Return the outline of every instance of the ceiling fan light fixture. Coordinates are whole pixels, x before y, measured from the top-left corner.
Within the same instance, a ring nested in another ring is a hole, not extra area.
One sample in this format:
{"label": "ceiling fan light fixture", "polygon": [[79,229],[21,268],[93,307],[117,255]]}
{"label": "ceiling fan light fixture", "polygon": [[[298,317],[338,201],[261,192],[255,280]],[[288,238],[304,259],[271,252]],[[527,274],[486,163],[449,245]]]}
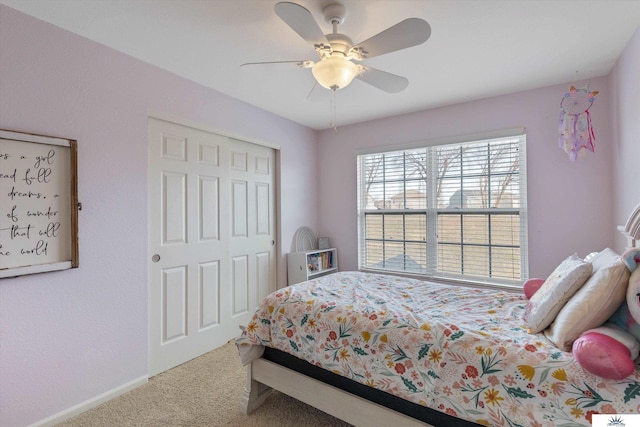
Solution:
{"label": "ceiling fan light fixture", "polygon": [[339,56],[334,55],[317,62],[312,68],[312,73],[317,82],[322,86],[328,89],[335,90],[341,89],[349,85],[358,74],[359,69],[358,66],[349,60]]}

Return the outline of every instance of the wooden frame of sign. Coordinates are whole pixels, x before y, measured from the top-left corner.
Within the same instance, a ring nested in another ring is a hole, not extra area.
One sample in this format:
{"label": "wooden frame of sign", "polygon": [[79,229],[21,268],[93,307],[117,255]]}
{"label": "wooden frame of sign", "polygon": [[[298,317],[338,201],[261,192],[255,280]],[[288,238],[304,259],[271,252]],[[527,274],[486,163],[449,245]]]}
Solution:
{"label": "wooden frame of sign", "polygon": [[79,266],[78,226],[77,145],[75,140],[0,129],[0,278],[14,277],[22,275],[75,268]]}

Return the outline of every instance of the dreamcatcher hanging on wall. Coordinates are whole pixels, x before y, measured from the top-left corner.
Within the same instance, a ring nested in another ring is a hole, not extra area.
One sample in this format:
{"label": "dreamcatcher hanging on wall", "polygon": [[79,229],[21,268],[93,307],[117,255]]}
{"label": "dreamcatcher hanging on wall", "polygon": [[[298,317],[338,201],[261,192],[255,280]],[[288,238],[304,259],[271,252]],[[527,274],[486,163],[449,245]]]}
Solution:
{"label": "dreamcatcher hanging on wall", "polygon": [[563,149],[569,156],[571,161],[574,161],[586,150],[594,152],[594,148],[595,136],[593,131],[589,109],[592,106],[595,96],[600,92],[596,91],[591,91],[587,88],[577,89],[572,85],[569,90],[564,96],[560,104],[561,110],[559,124],[559,130],[560,136],[558,142],[559,147]]}

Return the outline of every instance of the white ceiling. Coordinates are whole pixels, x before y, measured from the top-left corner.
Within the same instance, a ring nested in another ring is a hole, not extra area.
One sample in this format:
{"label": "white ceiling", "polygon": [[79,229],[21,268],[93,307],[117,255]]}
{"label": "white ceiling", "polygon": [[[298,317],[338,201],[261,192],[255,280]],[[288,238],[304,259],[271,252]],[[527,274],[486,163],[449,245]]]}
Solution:
{"label": "white ceiling", "polygon": [[[336,119],[338,126],[513,92],[569,82],[585,85],[590,78],[608,74],[640,23],[640,0],[293,0],[309,9],[325,33],[331,33],[331,27],[323,19],[322,10],[325,5],[338,2],[346,6],[348,15],[339,30],[357,43],[409,17],[420,17],[431,23],[432,35],[425,44],[366,60],[366,65],[407,77],[410,83],[408,89],[396,94],[388,94],[357,80],[336,94]],[[316,52],[274,13],[274,0],[0,0],[4,4],[224,93],[314,129],[330,128],[330,98],[328,90],[315,91],[311,101],[306,97],[315,84],[310,70],[294,67],[239,67],[245,62],[317,59]]]}

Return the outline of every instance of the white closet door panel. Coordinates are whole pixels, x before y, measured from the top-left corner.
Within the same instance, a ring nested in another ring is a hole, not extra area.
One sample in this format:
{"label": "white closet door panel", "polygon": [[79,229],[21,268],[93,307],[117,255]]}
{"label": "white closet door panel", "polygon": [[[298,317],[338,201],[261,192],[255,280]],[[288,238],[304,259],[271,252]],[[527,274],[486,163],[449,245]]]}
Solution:
{"label": "white closet door panel", "polygon": [[187,335],[187,274],[185,265],[179,267],[171,268],[163,271],[163,316],[162,323],[164,328],[163,333],[163,344],[183,337]]}
{"label": "white closet door panel", "polygon": [[200,265],[200,329],[220,324],[220,283],[219,279],[220,265],[219,261],[206,262]]}
{"label": "white closet door panel", "polygon": [[207,141],[199,140],[198,143],[198,159],[201,164],[215,166],[219,166],[219,158],[220,144]]}
{"label": "white closet door panel", "polygon": [[256,235],[270,235],[270,217],[271,213],[270,198],[270,187],[268,183],[258,182],[255,185],[256,202],[255,204],[256,216]]}
{"label": "white closet door panel", "polygon": [[246,181],[235,180],[231,182],[232,211],[231,215],[232,223],[232,237],[246,237],[248,234],[248,190]]}
{"label": "white closet door panel", "polygon": [[247,172],[247,164],[248,166],[247,160],[248,156],[246,152],[240,151],[235,151],[233,148],[231,151],[231,159],[230,168],[233,170]]}
{"label": "white closet door panel", "polygon": [[255,155],[255,172],[258,174],[269,176],[271,169],[271,159],[269,156]]}
{"label": "white closet door panel", "polygon": [[234,300],[235,317],[234,321],[240,325],[247,323],[259,301],[276,287],[275,261],[276,257],[275,230],[275,150],[242,141],[231,140],[230,177],[232,183],[234,198],[246,200],[246,204],[234,203],[231,222],[235,221],[243,227],[234,228],[231,237],[230,251],[232,258],[246,257],[248,273],[247,277],[246,310],[244,305]]}
{"label": "white closet door panel", "polygon": [[187,207],[186,205],[187,201],[186,196],[187,191],[186,174],[170,172],[164,172],[163,175],[162,201],[164,214],[163,219],[163,244],[187,243],[187,220],[186,215]]}
{"label": "white closet door panel", "polygon": [[[230,229],[229,142],[227,137],[161,120],[149,119],[149,370],[151,376],[198,356],[223,344],[238,335],[237,325],[231,322],[232,316],[230,279],[229,234]],[[173,273],[165,280],[163,271]],[[181,268],[180,277],[173,269]]]}
{"label": "white closet door panel", "polygon": [[272,270],[271,252],[265,252],[256,254],[256,266],[257,300],[258,303],[263,300],[269,293],[269,288]]}
{"label": "white closet door panel", "polygon": [[232,258],[232,273],[233,305],[233,316],[247,312],[248,308],[248,296],[249,274],[249,265],[247,256],[239,256]]}
{"label": "white closet door panel", "polygon": [[199,206],[200,240],[217,240],[219,237],[219,177],[201,177],[199,179]]}
{"label": "white closet door panel", "polygon": [[187,142],[185,137],[176,135],[172,135],[168,133],[164,133],[162,136],[162,158],[169,160],[186,161],[187,149]]}

